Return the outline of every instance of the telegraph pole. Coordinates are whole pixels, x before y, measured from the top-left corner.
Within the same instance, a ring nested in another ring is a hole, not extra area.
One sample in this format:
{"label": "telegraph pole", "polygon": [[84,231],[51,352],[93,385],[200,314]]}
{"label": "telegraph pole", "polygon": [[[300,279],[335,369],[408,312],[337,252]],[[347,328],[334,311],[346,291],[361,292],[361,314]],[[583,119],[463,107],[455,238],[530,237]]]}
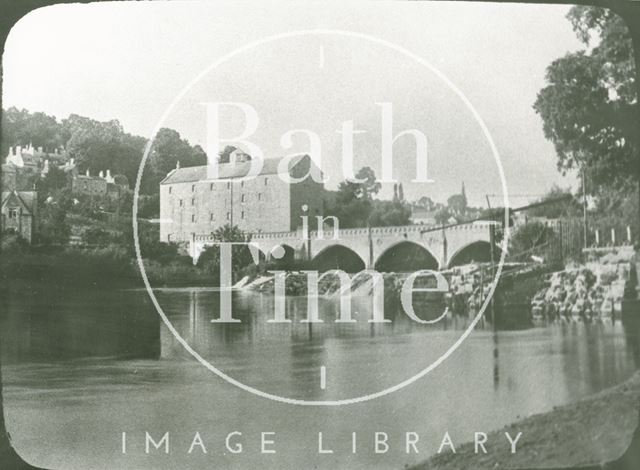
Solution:
{"label": "telegraph pole", "polygon": [[232,178],[229,179],[230,193],[230,226],[233,227],[233,191],[234,183]]}
{"label": "telegraph pole", "polygon": [[587,249],[587,208],[586,189],[585,166],[583,162],[581,174],[582,178],[583,214],[583,249]]}

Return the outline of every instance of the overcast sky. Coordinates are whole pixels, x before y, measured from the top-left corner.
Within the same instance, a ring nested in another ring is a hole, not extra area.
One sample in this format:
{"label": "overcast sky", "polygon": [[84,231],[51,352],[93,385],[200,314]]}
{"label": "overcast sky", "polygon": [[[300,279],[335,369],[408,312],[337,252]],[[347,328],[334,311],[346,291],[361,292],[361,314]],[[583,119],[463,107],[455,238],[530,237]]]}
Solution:
{"label": "overcast sky", "polygon": [[[61,119],[75,113],[99,120],[118,119],[129,133],[149,136],[168,106],[193,78],[223,56],[258,39],[298,30],[329,29],[362,33],[394,44],[426,60],[448,78],[466,97],[486,123],[500,154],[510,194],[541,194],[555,182],[566,187],[574,181],[558,175],[553,146],[543,138],[541,121],[532,108],[538,90],[544,85],[545,68],[552,60],[581,47],[565,17],[568,6],[495,5],[454,3],[238,2],[210,2],[123,2],[51,6],[32,12],[15,25],[9,36],[3,58],[4,76],[3,105],[50,113]],[[485,207],[485,195],[501,193],[497,167],[482,131],[464,103],[438,75],[407,56],[380,43],[342,35],[307,34],[275,40],[241,52],[203,76],[180,101],[163,125],[174,128],[191,142],[206,145],[206,118],[201,102],[242,101],[257,110],[261,122],[253,139],[269,157],[279,157],[308,147],[303,137],[289,150],[281,148],[280,136],[290,129],[311,129],[321,137],[323,168],[333,189],[341,179],[341,140],[337,131],[344,120],[353,120],[357,129],[366,131],[355,140],[356,168],[367,164],[380,173],[380,107],[375,102],[393,102],[395,133],[411,128],[422,130],[429,140],[429,175],[434,183],[409,183],[415,176],[415,150],[411,138],[402,137],[394,147],[394,175],[404,183],[406,197],[414,200],[425,194],[442,202],[464,182],[470,203]],[[239,132],[244,124],[238,113],[226,116],[224,132]],[[527,199],[513,196],[511,206],[523,205]],[[391,187],[386,184],[383,195],[390,195]]]}

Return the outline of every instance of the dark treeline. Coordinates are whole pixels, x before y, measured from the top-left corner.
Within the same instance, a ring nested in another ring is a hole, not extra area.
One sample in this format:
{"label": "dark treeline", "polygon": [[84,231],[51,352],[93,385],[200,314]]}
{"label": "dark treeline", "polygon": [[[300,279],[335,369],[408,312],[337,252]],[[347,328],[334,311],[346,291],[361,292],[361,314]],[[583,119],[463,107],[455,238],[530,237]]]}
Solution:
{"label": "dark treeline", "polygon": [[[135,181],[146,143],[146,138],[126,133],[118,120],[101,122],[90,118],[72,114],[68,118],[60,120],[41,112],[33,112],[13,107],[3,111],[2,122],[2,137],[0,149],[6,156],[10,147],[32,145],[36,148],[41,147],[48,153],[64,149],[69,158],[74,158],[81,173],[88,169],[93,174],[109,169],[114,174],[124,175],[131,184]],[[164,128],[159,131],[154,140],[152,150],[144,170],[141,190],[141,194],[154,194],[158,192],[158,184],[179,161],[182,166],[206,165],[206,154],[199,145],[193,146],[175,130]]]}

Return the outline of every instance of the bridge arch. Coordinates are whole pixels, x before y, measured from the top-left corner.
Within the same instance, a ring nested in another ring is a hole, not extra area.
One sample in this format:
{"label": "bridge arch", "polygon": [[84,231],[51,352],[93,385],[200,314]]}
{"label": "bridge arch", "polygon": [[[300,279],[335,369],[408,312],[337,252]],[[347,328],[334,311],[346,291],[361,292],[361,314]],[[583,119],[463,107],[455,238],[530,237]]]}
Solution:
{"label": "bridge arch", "polygon": [[366,263],[355,251],[348,247],[338,244],[334,244],[324,248],[313,257],[312,262],[314,268],[320,272],[336,269],[341,269],[346,272],[353,273],[361,271],[366,268]]}
{"label": "bridge arch", "polygon": [[381,272],[414,272],[423,269],[437,270],[439,266],[438,259],[424,246],[415,242],[407,240],[403,240],[388,247],[379,255],[374,265],[375,270]]}
{"label": "bridge arch", "polygon": [[[476,240],[476,241],[466,244],[455,252],[450,258],[448,264],[449,268],[466,264],[473,262],[489,262],[491,259],[491,246],[488,241],[480,240]],[[497,246],[493,247],[498,250],[498,254],[500,250]],[[499,254],[494,259],[499,260]]]}
{"label": "bridge arch", "polygon": [[[291,246],[285,243],[281,243],[273,247],[268,253],[268,261],[273,264],[274,264],[277,269],[282,270],[286,270],[293,269],[293,265],[295,258],[295,249]],[[280,254],[281,250],[284,250],[284,254],[280,257],[276,257],[275,254]]]}

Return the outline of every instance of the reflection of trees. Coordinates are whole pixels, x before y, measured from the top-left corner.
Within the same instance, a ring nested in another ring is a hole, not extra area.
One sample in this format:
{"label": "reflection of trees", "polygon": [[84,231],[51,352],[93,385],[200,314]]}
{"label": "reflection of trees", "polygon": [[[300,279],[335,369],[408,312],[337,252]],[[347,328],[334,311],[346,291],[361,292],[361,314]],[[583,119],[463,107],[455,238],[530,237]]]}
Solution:
{"label": "reflection of trees", "polygon": [[623,314],[622,318],[622,322],[624,329],[627,346],[631,351],[635,367],[640,369],[640,316],[638,316],[637,311],[632,309],[633,313],[631,314]]}
{"label": "reflection of trees", "polygon": [[8,296],[9,300],[0,306],[2,317],[3,358],[5,362],[40,360],[48,361],[95,357],[157,358],[159,353],[160,332],[159,317],[146,297],[146,292],[96,289],[81,289],[53,287],[31,282],[10,284],[10,292],[22,292],[28,290],[37,294],[29,296]]}

